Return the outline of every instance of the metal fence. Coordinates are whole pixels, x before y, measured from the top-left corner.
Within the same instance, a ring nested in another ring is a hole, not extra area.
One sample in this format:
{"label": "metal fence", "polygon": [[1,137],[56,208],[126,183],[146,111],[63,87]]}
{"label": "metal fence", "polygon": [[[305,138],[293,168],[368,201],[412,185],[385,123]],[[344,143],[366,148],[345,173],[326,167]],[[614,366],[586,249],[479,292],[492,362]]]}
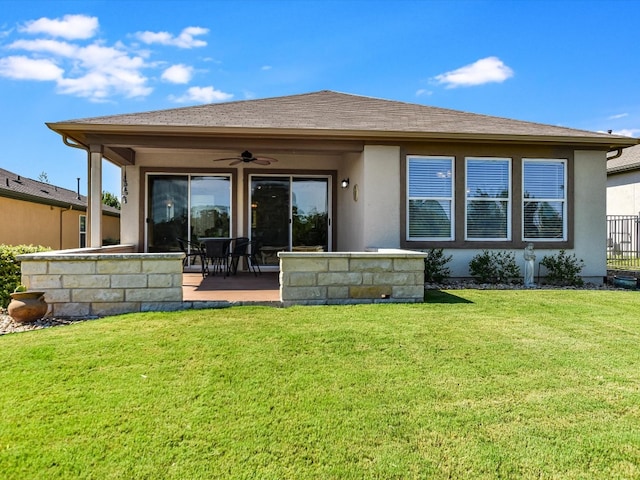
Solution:
{"label": "metal fence", "polygon": [[636,215],[607,215],[607,259],[608,267],[613,268],[636,267],[640,266],[640,216]]}

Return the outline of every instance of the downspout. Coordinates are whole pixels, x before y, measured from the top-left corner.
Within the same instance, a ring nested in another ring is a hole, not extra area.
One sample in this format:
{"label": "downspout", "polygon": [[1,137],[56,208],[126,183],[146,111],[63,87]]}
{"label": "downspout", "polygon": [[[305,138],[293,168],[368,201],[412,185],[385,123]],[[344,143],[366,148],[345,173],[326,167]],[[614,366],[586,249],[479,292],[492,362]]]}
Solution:
{"label": "downspout", "polygon": [[60,222],[59,229],[59,249],[62,250],[63,248],[63,222],[62,218],[63,216],[62,214],[66,212],[74,210],[73,209],[73,205],[69,205],[69,209],[61,209],[59,219],[60,217],[59,224]]}
{"label": "downspout", "polygon": [[616,152],[615,154],[611,156],[607,156],[606,160],[607,162],[614,159],[618,158],[622,155],[623,151],[623,148],[618,148],[614,150],[610,150],[608,153],[615,151]]}

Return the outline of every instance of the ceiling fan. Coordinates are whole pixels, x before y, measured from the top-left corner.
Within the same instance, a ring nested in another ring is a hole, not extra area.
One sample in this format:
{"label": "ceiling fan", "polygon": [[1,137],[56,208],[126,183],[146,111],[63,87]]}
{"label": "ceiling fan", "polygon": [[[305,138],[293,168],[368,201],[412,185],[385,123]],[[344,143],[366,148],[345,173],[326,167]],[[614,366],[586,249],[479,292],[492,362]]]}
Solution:
{"label": "ceiling fan", "polygon": [[249,151],[246,150],[240,154],[240,156],[224,158],[215,159],[214,161],[231,161],[230,165],[236,165],[240,163],[250,163],[252,162],[261,165],[268,165],[273,162],[277,162],[277,159],[269,157],[265,157],[261,156],[260,157],[256,157]]}

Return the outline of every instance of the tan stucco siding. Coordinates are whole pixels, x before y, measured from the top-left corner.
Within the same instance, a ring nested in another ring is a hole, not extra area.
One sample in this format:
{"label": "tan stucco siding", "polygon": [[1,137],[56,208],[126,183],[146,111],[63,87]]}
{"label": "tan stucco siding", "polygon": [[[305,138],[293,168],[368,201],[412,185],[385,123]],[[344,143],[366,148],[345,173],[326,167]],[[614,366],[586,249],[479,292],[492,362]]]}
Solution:
{"label": "tan stucco siding", "polygon": [[[70,208],[65,208],[35,203],[0,196],[0,244],[15,245],[29,244],[45,246],[54,249],[63,249],[78,248],[80,244],[80,222],[79,217],[86,212]],[[119,217],[103,215],[103,229],[113,236],[107,238],[119,239]]]}

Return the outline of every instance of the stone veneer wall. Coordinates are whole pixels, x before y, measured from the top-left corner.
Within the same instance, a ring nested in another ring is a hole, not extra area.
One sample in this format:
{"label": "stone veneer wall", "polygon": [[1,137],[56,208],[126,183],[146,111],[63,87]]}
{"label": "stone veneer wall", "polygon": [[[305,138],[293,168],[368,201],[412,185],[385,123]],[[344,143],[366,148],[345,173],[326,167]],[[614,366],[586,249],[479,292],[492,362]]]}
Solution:
{"label": "stone veneer wall", "polygon": [[409,303],[422,302],[424,298],[424,253],[393,249],[380,249],[368,252],[337,252],[315,253],[280,252],[280,299],[285,306],[298,304],[309,305],[367,303]]}
{"label": "stone veneer wall", "polygon": [[17,256],[21,262],[22,282],[29,290],[44,291],[52,315],[58,317],[86,317],[155,310],[172,310],[183,308],[182,273],[182,253],[149,254],[145,253],[90,253],[95,252],[124,252],[126,248],[121,247],[93,250],[85,249],[35,253]]}

